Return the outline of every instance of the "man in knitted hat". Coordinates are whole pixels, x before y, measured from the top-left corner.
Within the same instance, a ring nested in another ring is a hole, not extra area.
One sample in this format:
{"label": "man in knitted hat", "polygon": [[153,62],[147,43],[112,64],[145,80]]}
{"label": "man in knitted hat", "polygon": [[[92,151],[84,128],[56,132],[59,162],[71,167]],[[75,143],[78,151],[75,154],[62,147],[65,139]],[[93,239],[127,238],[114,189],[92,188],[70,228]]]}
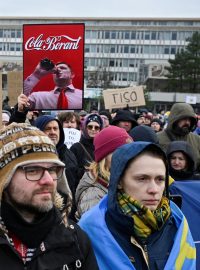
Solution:
{"label": "man in knitted hat", "polygon": [[[64,163],[60,161],[56,153],[56,148],[52,141],[41,131],[36,128],[26,124],[19,124],[13,123],[4,129],[0,130],[0,191],[1,209],[0,232],[0,268],[6,270],[38,269],[42,270],[49,269],[98,269],[94,255],[87,236],[79,227],[71,222],[67,216],[69,212],[71,194],[64,173]],[[65,204],[59,192],[63,193],[67,199]]]}

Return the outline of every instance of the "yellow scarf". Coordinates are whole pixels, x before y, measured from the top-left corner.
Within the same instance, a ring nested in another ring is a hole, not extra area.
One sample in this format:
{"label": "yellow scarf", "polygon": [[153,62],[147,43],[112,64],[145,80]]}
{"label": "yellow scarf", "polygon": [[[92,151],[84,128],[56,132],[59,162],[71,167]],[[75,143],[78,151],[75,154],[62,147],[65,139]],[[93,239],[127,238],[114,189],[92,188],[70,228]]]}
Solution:
{"label": "yellow scarf", "polygon": [[158,207],[155,211],[152,211],[145,206],[141,204],[136,200],[131,197],[122,190],[119,190],[117,196],[119,205],[121,209],[124,214],[132,217],[133,219],[134,232],[138,238],[144,239],[151,235],[154,232],[160,230],[165,223],[168,218],[169,218],[171,211],[169,204],[169,201],[166,197],[162,197],[161,201]]}

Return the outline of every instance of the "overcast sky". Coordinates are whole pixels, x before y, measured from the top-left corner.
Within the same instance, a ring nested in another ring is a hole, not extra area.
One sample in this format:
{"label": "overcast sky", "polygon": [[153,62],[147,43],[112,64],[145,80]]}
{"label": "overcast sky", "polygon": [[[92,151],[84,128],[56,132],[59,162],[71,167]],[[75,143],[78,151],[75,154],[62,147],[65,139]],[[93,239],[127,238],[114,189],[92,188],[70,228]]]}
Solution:
{"label": "overcast sky", "polygon": [[193,17],[200,18],[200,0],[1,0],[0,9],[0,16],[16,16],[23,17],[21,16],[48,17],[180,17],[188,18]]}

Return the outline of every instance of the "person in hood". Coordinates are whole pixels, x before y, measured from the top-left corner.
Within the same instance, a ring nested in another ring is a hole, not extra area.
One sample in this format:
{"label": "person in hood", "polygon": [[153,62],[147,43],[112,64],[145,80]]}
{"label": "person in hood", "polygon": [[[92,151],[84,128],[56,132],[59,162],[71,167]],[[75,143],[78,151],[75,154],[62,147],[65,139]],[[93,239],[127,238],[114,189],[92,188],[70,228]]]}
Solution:
{"label": "person in hood", "polygon": [[111,269],[119,270],[123,269],[142,270],[180,269],[185,270],[194,270],[196,266],[196,249],[186,219],[180,209],[172,202],[168,198],[168,169],[166,156],[162,149],[157,145],[146,142],[134,142],[120,147],[113,153],[111,164],[111,171],[108,195],[103,198],[97,206],[95,206],[83,215],[79,224],[88,234],[91,240],[97,259],[100,269],[112,270]]}
{"label": "person in hood", "polygon": [[[44,270],[49,269],[67,269],[98,270],[98,268],[90,242],[87,235],[72,221],[68,217],[71,206],[71,193],[64,172],[65,164],[61,162],[57,154],[55,145],[45,133],[30,125],[12,123],[7,127],[0,130],[0,208],[0,269],[9,270],[13,269],[17,270],[32,269]],[[59,193],[65,194],[66,204],[63,197]]]}
{"label": "person in hood", "polygon": [[65,165],[65,171],[67,180],[73,196],[73,198],[72,217],[74,212],[75,212],[75,194],[76,188],[78,184],[79,174],[79,170],[77,161],[75,156],[72,151],[70,151],[64,143],[64,132],[61,124],[59,120],[52,116],[48,115],[44,115],[38,117],[35,122],[34,125],[45,133],[53,142],[56,146],[57,151],[60,159]]}
{"label": "person in hood", "polygon": [[128,132],[134,127],[138,125],[134,117],[132,112],[128,110],[118,110],[114,118],[112,120],[111,124],[125,129]]}
{"label": "person in hood", "polygon": [[193,133],[197,123],[197,120],[196,115],[191,105],[186,103],[177,103],[172,106],[170,114],[169,115],[167,128],[162,131],[157,133],[159,141],[159,143],[163,150],[166,152],[168,146],[170,142],[175,141],[185,141],[190,144],[197,159],[197,169],[199,172],[200,168],[200,137],[197,135]]}
{"label": "person in hood", "polygon": [[184,141],[174,141],[169,144],[166,154],[168,159],[169,167],[169,173],[172,178],[177,181],[184,180],[200,180],[200,175],[196,173],[196,160],[193,151],[192,147],[186,142]]}
{"label": "person in hood", "polygon": [[79,180],[81,179],[86,169],[86,167],[88,167],[90,163],[94,161],[94,147],[93,142],[95,137],[103,128],[103,121],[99,115],[95,113],[91,114],[89,114],[85,119],[82,128],[82,134],[81,138],[79,142],[73,144],[70,149],[74,154],[77,160],[80,172],[79,176]]}

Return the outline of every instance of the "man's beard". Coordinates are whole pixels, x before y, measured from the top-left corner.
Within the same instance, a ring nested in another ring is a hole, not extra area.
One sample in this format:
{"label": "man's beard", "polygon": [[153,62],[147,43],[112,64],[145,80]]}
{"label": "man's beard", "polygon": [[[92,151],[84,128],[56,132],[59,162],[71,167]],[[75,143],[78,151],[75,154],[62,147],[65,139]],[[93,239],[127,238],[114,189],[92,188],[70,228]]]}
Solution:
{"label": "man's beard", "polygon": [[6,192],[8,200],[15,209],[19,212],[24,212],[37,215],[43,213],[45,213],[49,211],[53,208],[55,197],[55,191],[52,195],[52,199],[50,200],[44,200],[41,202],[36,204],[32,204],[26,201],[17,201],[12,195],[9,191],[7,192]]}
{"label": "man's beard", "polygon": [[179,135],[182,136],[184,136],[190,133],[190,126],[187,125],[180,127],[177,125],[175,125],[174,128],[174,132]]}

